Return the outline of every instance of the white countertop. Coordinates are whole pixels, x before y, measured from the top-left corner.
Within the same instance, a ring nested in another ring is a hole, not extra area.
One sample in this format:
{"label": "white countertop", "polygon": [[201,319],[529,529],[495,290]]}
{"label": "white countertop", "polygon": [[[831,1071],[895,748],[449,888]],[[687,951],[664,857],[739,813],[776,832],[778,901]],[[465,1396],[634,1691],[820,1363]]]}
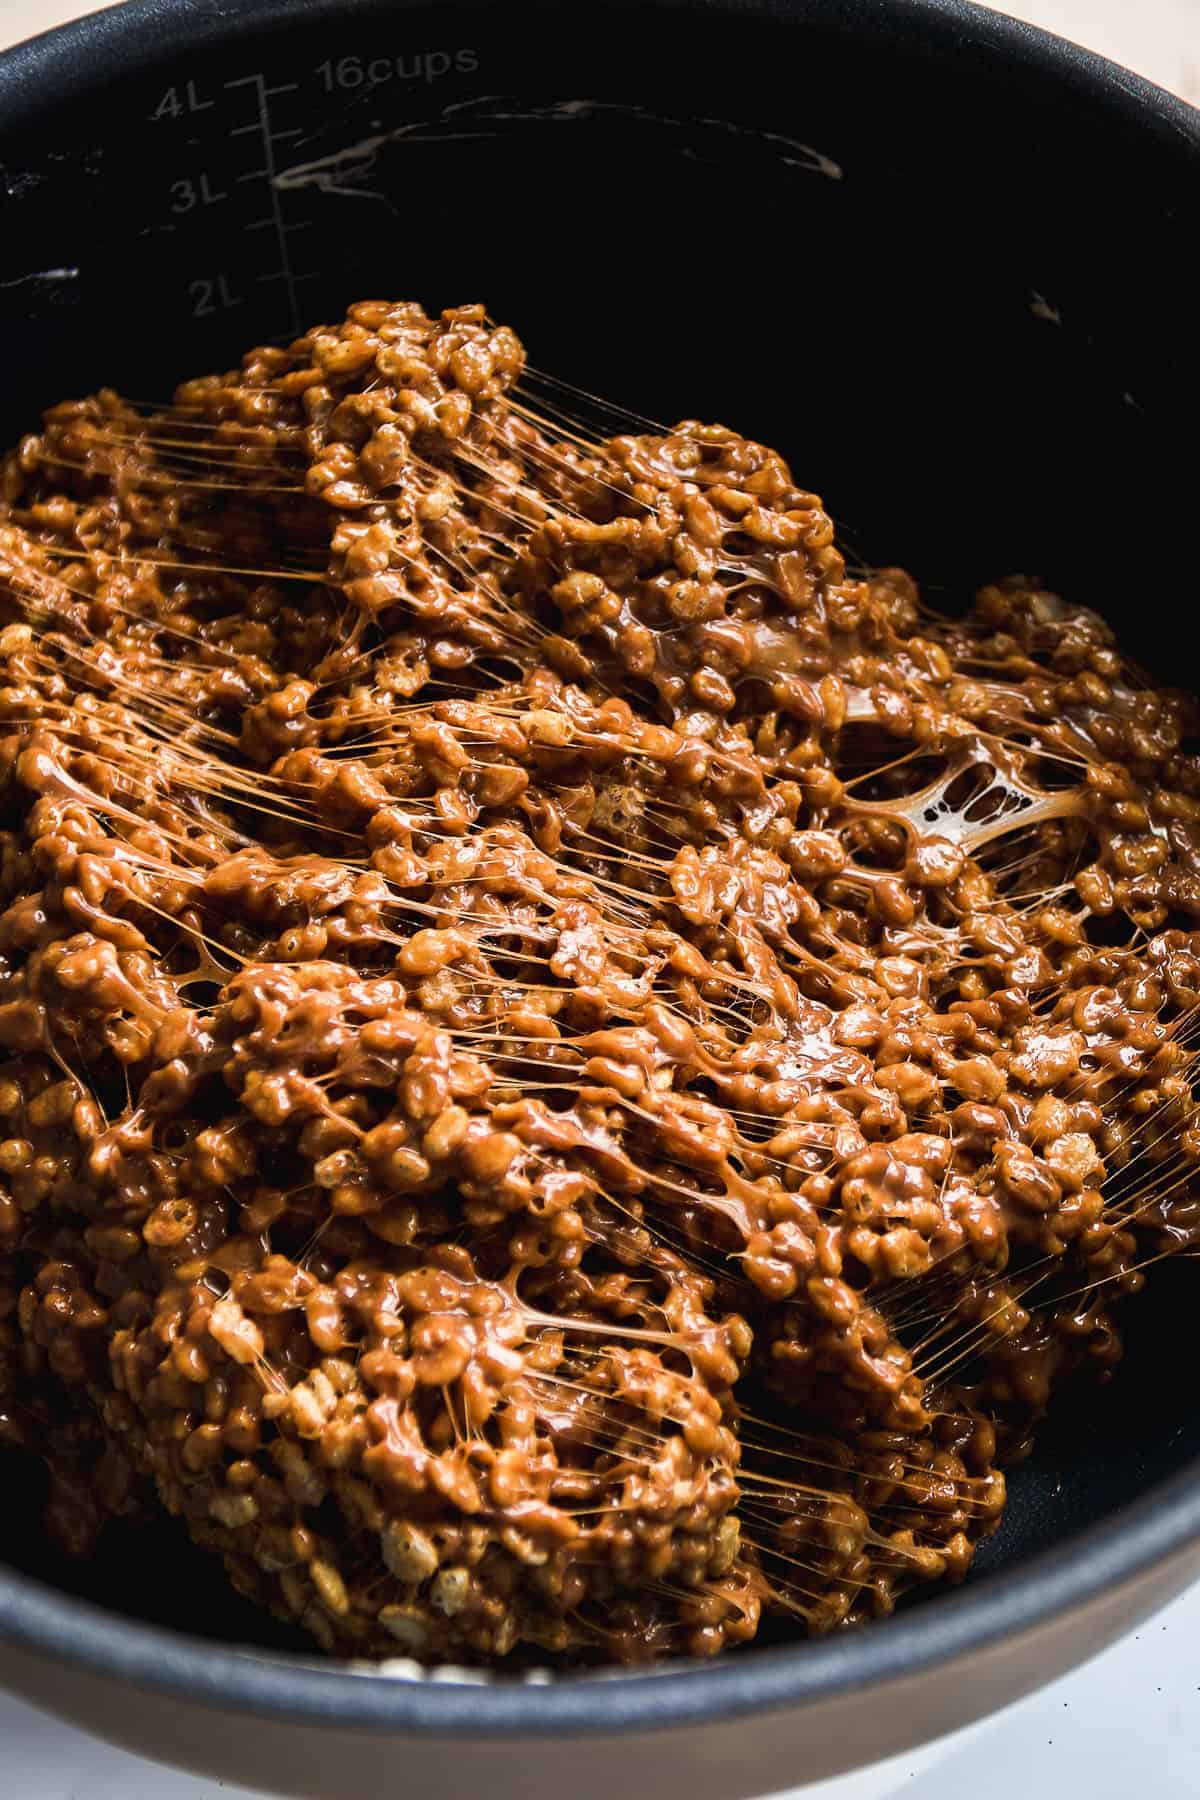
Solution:
{"label": "white countertop", "polygon": [[[1200,1585],[1134,1635],[1074,1674],[949,1742],[938,1766],[920,1773],[900,1767],[886,1800],[1011,1800],[1015,1791],[1022,1800],[1195,1800],[1200,1794]],[[0,1795],[11,1800],[248,1800],[247,1791],[170,1772],[108,1748],[0,1694]],[[1087,44],[1200,104],[1200,0],[1011,0],[995,7]],[[0,0],[0,45],[92,9],[75,0]]]}

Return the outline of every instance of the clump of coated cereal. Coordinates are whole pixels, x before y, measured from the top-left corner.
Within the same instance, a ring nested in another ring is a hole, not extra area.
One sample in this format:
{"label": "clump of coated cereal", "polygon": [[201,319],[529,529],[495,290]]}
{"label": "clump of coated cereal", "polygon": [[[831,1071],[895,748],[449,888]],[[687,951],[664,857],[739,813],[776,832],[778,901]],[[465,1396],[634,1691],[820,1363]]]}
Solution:
{"label": "clump of coated cereal", "polygon": [[827,514],[775,453],[715,426],[590,442],[524,397],[521,345],[475,306],[443,314],[376,302],[144,411],[108,392],[56,408],[5,462],[0,510],[0,1050],[0,1430],[50,1461],[60,1530],[82,1548],[109,1515],[165,1505],[246,1593],[341,1654],[568,1661],[710,1653],[753,1637],[765,1609],[817,1630],[887,1611],[912,1581],[959,1577],[1004,1505],[1000,1472],[1066,1374],[1120,1353],[1109,1309],[1157,1254],[1195,1239],[1191,1022],[1200,996],[1200,764],[1184,747],[1194,709],[1131,668],[1099,621],[1021,581],[986,590],[963,622],[930,619],[903,573],[849,576]]}

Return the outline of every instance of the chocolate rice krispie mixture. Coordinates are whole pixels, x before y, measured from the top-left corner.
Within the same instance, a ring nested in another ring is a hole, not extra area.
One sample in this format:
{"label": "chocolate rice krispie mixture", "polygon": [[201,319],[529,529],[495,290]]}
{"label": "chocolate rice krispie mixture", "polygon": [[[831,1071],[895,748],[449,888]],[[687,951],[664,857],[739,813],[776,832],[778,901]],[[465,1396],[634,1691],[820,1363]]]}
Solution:
{"label": "chocolate rice krispie mixture", "polygon": [[1121,1353],[1111,1310],[1153,1262],[1200,1237],[1190,1036],[1200,1001],[1200,772],[1193,705],[1134,668],[1099,618],[1020,579],[983,590],[967,619],[935,617],[903,572],[849,573],[824,508],[771,449],[699,422],[604,436],[477,305],[429,318],[416,306],[373,302],[151,408],[107,392],[56,407],[4,462],[0,503],[0,1442],[47,1460],[49,1528],[82,1554],[111,1517],[173,1513],[240,1590],[341,1655],[580,1662],[718,1652],[778,1613],[813,1631],[887,1612],[910,1585],[962,1575],[1004,1508],[1003,1463],[1020,1454],[1056,1385]]}

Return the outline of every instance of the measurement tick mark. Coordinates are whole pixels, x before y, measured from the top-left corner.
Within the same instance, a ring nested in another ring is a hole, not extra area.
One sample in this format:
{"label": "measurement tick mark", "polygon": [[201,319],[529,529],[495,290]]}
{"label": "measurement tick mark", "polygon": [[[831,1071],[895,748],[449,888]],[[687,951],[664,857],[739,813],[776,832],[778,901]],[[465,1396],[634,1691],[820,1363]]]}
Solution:
{"label": "measurement tick mark", "polygon": [[257,72],[225,82],[226,89],[252,88],[255,95],[257,117],[253,122],[234,128],[230,136],[259,134],[264,166],[236,177],[239,182],[266,180],[270,209],[269,215],[246,226],[247,230],[264,230],[273,227],[279,251],[280,269],[258,278],[259,284],[281,280],[285,283],[293,332],[300,330],[296,285],[291,268],[287,242],[289,228],[283,214],[281,199],[276,183],[275,143],[302,137],[301,128],[273,131],[269,102],[271,96],[296,91],[299,83],[278,83],[268,86],[263,73]]}
{"label": "measurement tick mark", "polygon": [[[276,222],[273,216],[268,216],[246,224],[241,228],[246,232],[275,227]],[[311,219],[283,225],[282,229],[284,234],[289,236],[311,228],[313,223]]]}

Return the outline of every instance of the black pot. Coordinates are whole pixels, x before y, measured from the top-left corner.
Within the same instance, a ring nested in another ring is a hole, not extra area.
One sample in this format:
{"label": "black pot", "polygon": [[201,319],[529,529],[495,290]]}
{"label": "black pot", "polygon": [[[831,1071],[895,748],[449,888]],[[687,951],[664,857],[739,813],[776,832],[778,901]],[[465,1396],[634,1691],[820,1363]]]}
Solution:
{"label": "black pot", "polygon": [[[657,417],[718,417],[782,447],[867,560],[905,563],[946,608],[985,580],[1021,568],[1105,612],[1148,663],[1189,682],[1195,426],[1199,413],[1193,287],[1200,115],[1140,80],[1056,39],[956,0],[507,0],[240,0],[135,0],[0,57],[0,314],[6,319],[2,437],[13,442],[46,403],[108,382],[145,397],[368,294],[418,298],[431,307],[477,297],[518,327],[539,367]],[[1133,1353],[1109,1389],[1072,1394],[1013,1483],[1012,1512],[967,1585],[854,1636],[749,1651],[707,1668],[537,1686],[403,1681],[315,1666],[234,1600],[170,1529],[114,1544],[94,1569],[58,1564],[38,1535],[36,1483],[0,1464],[6,1528],[0,1580],[0,1679],[16,1691],[129,1747],[224,1777],[298,1794],[491,1792],[597,1800],[617,1786],[723,1800],[836,1774],[926,1740],[1004,1704],[1095,1652],[1200,1570],[1200,1424],[1183,1381],[1191,1347],[1190,1265],[1183,1264],[1128,1310]]]}

